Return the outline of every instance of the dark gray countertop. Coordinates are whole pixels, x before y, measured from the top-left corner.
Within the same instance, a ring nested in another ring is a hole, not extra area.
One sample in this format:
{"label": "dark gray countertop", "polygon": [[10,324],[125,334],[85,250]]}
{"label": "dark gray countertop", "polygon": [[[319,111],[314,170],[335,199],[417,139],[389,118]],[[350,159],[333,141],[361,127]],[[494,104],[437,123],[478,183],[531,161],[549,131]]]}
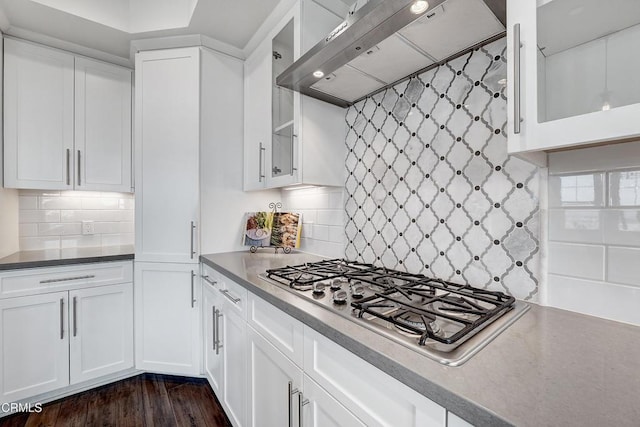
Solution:
{"label": "dark gray countertop", "polygon": [[640,426],[640,327],[605,320],[562,310],[534,305],[530,311],[462,366],[456,367],[445,366],[325,309],[257,277],[267,269],[313,261],[322,258],[302,253],[284,254],[252,253],[246,251],[201,256],[201,261],[244,286],[248,289],[427,397],[477,426],[515,425],[520,426]]}
{"label": "dark gray countertop", "polygon": [[113,261],[128,260],[134,259],[134,249],[133,245],[126,245],[122,246],[116,246],[93,248],[73,248],[58,250],[49,250],[21,251],[0,259],[0,271],[5,270],[56,266]]}

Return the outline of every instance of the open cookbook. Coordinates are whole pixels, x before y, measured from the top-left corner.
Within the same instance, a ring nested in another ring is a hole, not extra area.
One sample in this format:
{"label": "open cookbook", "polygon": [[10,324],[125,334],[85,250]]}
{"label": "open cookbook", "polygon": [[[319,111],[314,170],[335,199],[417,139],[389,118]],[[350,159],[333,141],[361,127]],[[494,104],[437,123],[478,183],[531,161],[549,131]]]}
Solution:
{"label": "open cookbook", "polygon": [[300,238],[302,225],[300,213],[286,212],[250,212],[245,215],[245,228],[243,236],[243,243],[245,246],[268,247],[281,247],[298,248],[300,245]]}

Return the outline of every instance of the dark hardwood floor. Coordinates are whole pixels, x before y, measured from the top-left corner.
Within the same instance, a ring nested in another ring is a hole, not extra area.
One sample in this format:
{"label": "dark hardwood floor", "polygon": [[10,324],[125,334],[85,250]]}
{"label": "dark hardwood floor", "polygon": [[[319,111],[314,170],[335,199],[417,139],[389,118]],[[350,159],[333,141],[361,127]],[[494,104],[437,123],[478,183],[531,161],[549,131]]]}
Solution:
{"label": "dark hardwood floor", "polygon": [[55,401],[44,405],[41,413],[18,414],[0,419],[0,427],[22,427],[53,426],[57,427],[120,426],[159,426],[227,427],[231,425],[206,380],[148,374],[144,374]]}

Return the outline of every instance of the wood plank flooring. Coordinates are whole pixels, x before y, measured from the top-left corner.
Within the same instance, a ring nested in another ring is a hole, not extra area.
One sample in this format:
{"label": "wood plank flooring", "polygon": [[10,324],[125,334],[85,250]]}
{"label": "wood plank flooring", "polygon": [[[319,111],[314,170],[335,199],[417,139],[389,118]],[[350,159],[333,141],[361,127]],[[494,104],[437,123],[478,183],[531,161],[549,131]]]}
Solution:
{"label": "wood plank flooring", "polygon": [[42,413],[18,414],[0,419],[0,427],[83,427],[96,426],[135,427],[139,426],[160,427],[231,427],[229,422],[206,380],[149,374],[144,374],[55,401],[44,405]]}

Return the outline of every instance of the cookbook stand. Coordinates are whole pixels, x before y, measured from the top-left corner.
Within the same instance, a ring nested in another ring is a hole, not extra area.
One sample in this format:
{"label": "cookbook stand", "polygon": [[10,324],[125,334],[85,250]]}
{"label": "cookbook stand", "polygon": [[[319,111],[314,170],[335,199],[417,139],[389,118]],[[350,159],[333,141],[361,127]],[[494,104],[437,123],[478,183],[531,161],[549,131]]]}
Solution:
{"label": "cookbook stand", "polygon": [[[256,245],[250,247],[250,253],[256,253],[260,249],[274,249],[277,255],[279,249],[281,249],[283,253],[288,254],[292,252],[292,248],[287,246],[254,246]],[[282,207],[282,202],[272,202],[268,204],[272,214],[279,212]]]}

